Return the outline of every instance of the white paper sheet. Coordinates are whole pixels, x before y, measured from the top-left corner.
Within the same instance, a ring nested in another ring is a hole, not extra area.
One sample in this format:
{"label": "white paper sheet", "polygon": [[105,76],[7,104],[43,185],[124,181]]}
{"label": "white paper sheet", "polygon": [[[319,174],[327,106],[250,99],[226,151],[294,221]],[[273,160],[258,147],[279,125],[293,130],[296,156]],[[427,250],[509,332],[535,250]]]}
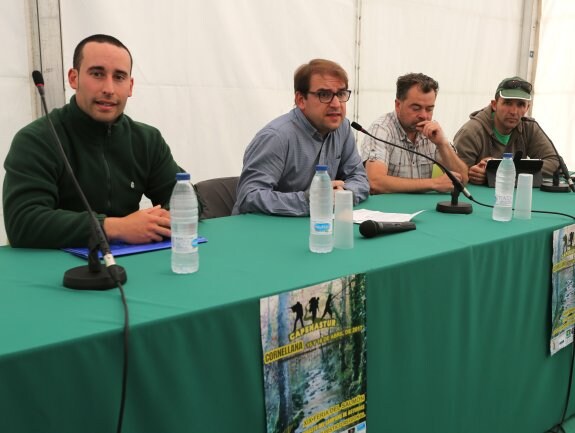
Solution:
{"label": "white paper sheet", "polygon": [[402,222],[409,221],[417,215],[424,211],[424,209],[412,214],[398,213],[388,213],[379,211],[375,211],[366,209],[359,209],[353,211],[353,220],[355,224],[359,224],[367,220],[372,220],[378,222]]}

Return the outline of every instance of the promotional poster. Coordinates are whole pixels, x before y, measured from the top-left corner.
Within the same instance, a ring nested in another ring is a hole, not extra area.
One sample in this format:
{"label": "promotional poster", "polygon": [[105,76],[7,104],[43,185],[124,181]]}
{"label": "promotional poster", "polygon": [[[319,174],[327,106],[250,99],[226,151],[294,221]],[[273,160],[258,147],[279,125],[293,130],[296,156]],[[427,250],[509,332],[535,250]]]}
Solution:
{"label": "promotional poster", "polygon": [[575,323],[575,296],[573,283],[575,275],[575,225],[571,225],[555,231],[553,235],[552,291],[552,332],[550,346],[550,351],[552,355],[564,347],[573,342],[573,330]]}
{"label": "promotional poster", "polygon": [[355,274],[305,288],[265,298],[260,300],[260,316],[267,429],[267,433],[363,433],[367,432],[366,419],[367,358],[366,321],[366,291],[365,274]]}

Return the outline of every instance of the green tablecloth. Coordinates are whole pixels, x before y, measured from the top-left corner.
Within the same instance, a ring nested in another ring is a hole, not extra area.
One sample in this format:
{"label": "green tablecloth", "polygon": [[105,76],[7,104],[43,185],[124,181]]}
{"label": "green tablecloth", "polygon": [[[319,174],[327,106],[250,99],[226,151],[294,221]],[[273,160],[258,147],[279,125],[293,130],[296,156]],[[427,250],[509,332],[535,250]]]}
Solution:
{"label": "green tablecloth", "polygon": [[[553,230],[575,222],[563,216],[534,214],[532,221],[492,222],[490,209],[475,205],[472,215],[437,214],[435,204],[450,197],[437,194],[372,196],[361,207],[389,212],[411,213],[427,209],[414,219],[418,230],[370,239],[361,238],[356,226],[355,248],[320,256],[308,251],[308,219],[247,215],[203,221],[199,233],[210,241],[200,248],[200,272],[185,276],[171,274],[169,250],[118,258],[128,272],[127,295],[131,319],[129,380],[124,433],[235,432],[264,433],[264,408],[259,320],[259,298],[353,273],[367,272],[368,338],[368,427],[373,432],[435,433],[543,432],[561,419],[567,388],[571,347],[549,357],[551,240]],[[115,431],[120,394],[123,315],[118,291],[78,292],[61,287],[63,272],[83,261],[61,251],[22,249],[0,248],[0,432],[83,433]],[[533,208],[575,214],[575,194],[551,194],[534,190]],[[493,189],[475,187],[470,190],[479,201],[493,203]],[[575,413],[574,401],[567,414]]]}

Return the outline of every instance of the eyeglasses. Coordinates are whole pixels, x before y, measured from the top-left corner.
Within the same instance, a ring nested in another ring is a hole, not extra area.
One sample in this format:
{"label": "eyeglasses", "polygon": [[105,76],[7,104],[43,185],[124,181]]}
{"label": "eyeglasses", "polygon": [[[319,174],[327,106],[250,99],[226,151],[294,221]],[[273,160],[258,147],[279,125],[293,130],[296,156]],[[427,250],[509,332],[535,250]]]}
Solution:
{"label": "eyeglasses", "polygon": [[335,93],[331,91],[327,90],[320,90],[316,92],[308,91],[307,93],[317,96],[320,102],[328,104],[332,102],[334,96],[337,97],[340,102],[347,102],[350,98],[351,94],[351,90],[340,90]]}
{"label": "eyeglasses", "polygon": [[501,89],[515,89],[519,88],[530,94],[531,94],[532,89],[532,85],[528,82],[519,80],[511,80],[507,81],[501,85]]}

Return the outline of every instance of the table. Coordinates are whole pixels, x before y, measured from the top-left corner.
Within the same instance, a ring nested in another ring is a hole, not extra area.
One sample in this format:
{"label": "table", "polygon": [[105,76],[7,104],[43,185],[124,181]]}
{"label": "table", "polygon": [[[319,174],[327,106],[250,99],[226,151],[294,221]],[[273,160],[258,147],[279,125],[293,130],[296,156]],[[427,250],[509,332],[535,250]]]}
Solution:
{"label": "table", "polygon": [[[308,219],[247,215],[202,221],[199,232],[210,241],[200,248],[200,272],[184,276],[171,274],[169,250],[118,258],[129,274],[126,289],[131,319],[129,379],[123,433],[234,432],[264,433],[264,407],[259,319],[259,298],[359,272],[367,272],[368,394],[367,398],[368,428],[373,432],[434,433],[543,432],[558,422],[563,411],[570,365],[570,348],[549,357],[551,231],[575,222],[568,217],[537,214],[531,219],[503,223],[491,221],[491,209],[475,205],[472,215],[451,215],[435,212],[436,202],[449,199],[447,195],[431,193],[372,196],[360,206],[381,211],[413,213],[426,208],[415,220],[418,230],[364,240],[355,227],[355,248],[322,255],[307,251]],[[61,287],[64,270],[82,264],[82,260],[61,251],[0,248],[0,431],[14,433],[115,432],[120,395],[123,315],[118,291],[78,292]],[[534,190],[533,208],[575,214],[575,194],[551,194]],[[494,191],[482,186],[469,188],[477,199],[491,205]],[[570,402],[568,415],[575,414],[574,401]]]}

